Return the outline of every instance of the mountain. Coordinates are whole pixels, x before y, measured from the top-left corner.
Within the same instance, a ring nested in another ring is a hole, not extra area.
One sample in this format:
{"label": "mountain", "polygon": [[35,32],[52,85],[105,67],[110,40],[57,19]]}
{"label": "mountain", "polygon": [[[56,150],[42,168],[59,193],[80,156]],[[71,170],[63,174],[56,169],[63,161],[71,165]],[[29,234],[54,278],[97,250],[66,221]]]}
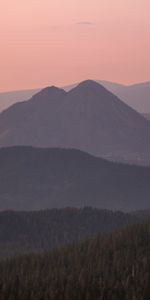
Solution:
{"label": "mountain", "polygon": [[[97,80],[98,83],[102,85],[108,90],[114,94],[118,97],[124,102],[140,113],[150,113],[150,82],[141,83],[132,85],[125,85],[103,80]],[[34,89],[32,90],[26,90],[11,92],[0,93],[0,111],[2,111],[17,102],[22,102],[22,101],[30,99],[34,94],[38,93],[41,89]],[[69,91],[74,88],[78,85],[78,83],[63,87],[64,90]]]}
{"label": "mountain", "polygon": [[37,211],[27,212],[5,211],[0,213],[0,258],[4,258],[23,253],[47,251],[63,245],[72,244],[83,239],[83,238],[92,237],[99,233],[109,233],[132,224],[137,223],[150,218],[150,211],[145,217],[145,212],[138,212],[138,218],[136,213],[130,214],[119,212],[114,212],[106,210],[100,210],[88,207],[81,209],[73,208],[57,209]]}
{"label": "mountain", "polygon": [[[110,91],[114,94],[120,91],[120,92],[128,86],[121,84],[119,84],[114,82],[102,80],[95,80],[95,82],[96,82],[103,86],[108,90]],[[79,83],[74,83],[76,84],[69,85],[64,87],[63,89],[68,92],[69,91],[78,86]]]}
{"label": "mountain", "polygon": [[77,87],[68,92],[55,87],[48,87],[32,97],[31,100],[16,104],[11,107],[0,114],[0,147],[19,145],[31,145],[37,147],[46,147],[75,148],[87,152],[93,155],[100,156],[115,160],[121,161],[134,162],[144,164],[150,163],[150,123],[139,114],[119,100],[119,99],[103,87],[94,81],[89,80],[79,84]]}
{"label": "mountain", "polygon": [[104,209],[129,211],[134,210],[150,209],[150,167],[145,167],[135,166],[109,162],[99,158],[94,157],[78,150],[52,149],[40,149],[29,147],[13,147],[0,150],[0,210],[12,209],[15,210],[32,210],[52,208],[75,207],[79,207],[90,206]]}
{"label": "mountain", "polygon": [[[108,81],[101,80],[97,80],[96,82],[102,85],[108,90],[118,97],[125,103],[140,113],[150,113],[150,82],[141,83],[132,85],[125,85],[112,82]],[[64,89],[67,91],[68,91],[77,86],[77,84],[73,84],[75,85],[66,86]]]}
{"label": "mountain", "polygon": [[29,300],[45,300],[49,299],[54,300],[58,299],[71,300],[83,300],[92,299],[97,300],[101,299],[106,300],[125,300],[129,299],[146,300],[150,299],[149,278],[150,280],[150,221],[139,225],[135,225],[109,235],[100,235],[82,242],[47,253],[39,254],[32,254],[2,261],[0,263],[1,299]]}
{"label": "mountain", "polygon": [[[97,80],[98,83],[102,85],[108,90],[114,94],[118,97],[124,102],[140,113],[144,113],[149,112],[150,114],[150,82],[141,83],[132,85],[125,85],[103,80]],[[15,103],[20,102],[22,102],[29,99],[34,95],[40,91],[42,89],[38,89],[26,90],[7,92],[0,93],[0,111],[2,111],[6,109]],[[63,87],[64,91],[69,91],[74,88],[78,85],[78,83]]]}

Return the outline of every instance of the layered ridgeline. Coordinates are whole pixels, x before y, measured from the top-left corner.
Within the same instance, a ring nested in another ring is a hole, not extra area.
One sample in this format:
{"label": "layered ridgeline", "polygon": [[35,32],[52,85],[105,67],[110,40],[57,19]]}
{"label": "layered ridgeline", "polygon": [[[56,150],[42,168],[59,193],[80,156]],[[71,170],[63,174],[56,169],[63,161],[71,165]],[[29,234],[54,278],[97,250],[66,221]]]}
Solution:
{"label": "layered ridgeline", "polygon": [[[108,81],[102,81],[98,80],[100,81],[95,81],[105,87],[107,90],[111,92],[118,97],[125,103],[140,113],[150,113],[150,82],[146,82],[130,85],[125,85],[112,82]],[[68,91],[77,86],[77,84],[73,84],[75,85],[66,86],[64,90]]]}
{"label": "layered ridgeline", "polygon": [[117,96],[123,101],[130,106],[136,110],[141,113],[150,113],[150,82],[146,82],[127,86],[113,83],[104,81],[105,82],[101,82],[107,89]]}
{"label": "layered ridgeline", "polygon": [[114,300],[119,299],[124,300],[131,299],[146,300],[150,299],[150,291],[149,287],[150,277],[150,222],[140,225],[135,225],[119,232],[109,235],[96,237],[79,244],[56,250],[50,253],[38,255],[33,254],[28,256],[20,257],[6,261],[0,263],[0,277],[1,299],[29,300],[45,300],[49,299],[54,300],[62,299],[67,300],[85,300],[89,299],[100,300]]}
{"label": "layered ridgeline", "polygon": [[29,210],[49,208],[76,207],[91,206],[99,208],[128,211],[133,210],[146,209],[150,208],[150,167],[145,167],[128,165],[106,161],[103,159],[94,157],[86,153],[77,150],[33,148],[31,147],[9,147],[0,150],[0,209]]}
{"label": "layered ridgeline", "polygon": [[[140,113],[150,113],[150,82],[138,83],[140,84],[126,85],[120,84],[108,81],[100,81],[99,79],[98,83],[102,85],[108,90],[118,97],[127,104]],[[34,94],[38,93],[41,89],[34,89],[32,90],[25,90],[8,92],[0,93],[0,111],[1,111],[7,108],[13,104],[17,102],[22,102],[22,101],[30,99]],[[65,86],[63,89],[67,91],[69,91],[78,85],[74,84],[69,86]]]}
{"label": "layered ridgeline", "polygon": [[141,211],[132,213],[114,212],[107,210],[99,210],[91,208],[85,208],[81,209],[73,208],[67,208],[63,209],[57,209],[27,212],[4,211],[0,213],[0,258],[4,258],[20,254],[32,252],[39,252],[46,251],[61,246],[61,245],[72,244],[85,238],[94,236],[99,233],[108,233],[122,228],[130,224],[141,222],[150,218],[150,211]]}
{"label": "layered ridgeline", "polygon": [[29,90],[23,90],[17,91],[1,92],[0,95],[0,112],[6,109],[12,105],[17,102],[21,102],[26,100],[30,98],[40,90],[38,89],[33,89]]}
{"label": "layered ridgeline", "polygon": [[150,164],[150,124],[146,119],[122,102],[115,96],[98,83],[89,80],[81,83],[69,92],[53,87],[47,88],[43,90],[34,96],[28,101],[16,104],[0,114],[0,146],[25,145],[30,145],[38,147],[50,147],[73,148],[88,152],[93,155],[104,157],[115,160],[140,163],[143,164]]}
{"label": "layered ridgeline", "polygon": [[115,88],[114,89],[110,87],[110,90],[127,104],[134,108],[136,110],[141,113],[146,113],[146,112],[150,113],[150,82],[144,82],[146,83],[133,84],[135,85],[127,86],[115,86]]}

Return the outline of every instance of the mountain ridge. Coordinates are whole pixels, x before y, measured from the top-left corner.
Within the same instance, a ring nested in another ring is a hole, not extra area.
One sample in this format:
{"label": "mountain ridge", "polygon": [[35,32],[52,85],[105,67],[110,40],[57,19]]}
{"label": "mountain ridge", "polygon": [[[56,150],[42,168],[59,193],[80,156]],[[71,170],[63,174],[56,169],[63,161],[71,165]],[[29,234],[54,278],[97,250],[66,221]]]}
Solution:
{"label": "mountain ridge", "polygon": [[110,162],[106,160],[92,156],[79,150],[69,149],[51,149],[27,147],[21,147],[4,148],[0,150],[0,210],[12,209],[17,210],[34,210],[52,208],[61,208],[70,206],[75,207],[79,207],[90,206],[104,209],[121,210],[125,211],[150,209],[150,186],[149,182],[150,174],[150,167],[128,165]]}
{"label": "mountain ridge", "polygon": [[0,114],[0,147],[6,146],[23,145],[29,145],[37,147],[76,148],[96,156],[109,158],[113,160],[126,161],[131,163],[135,162],[143,164],[150,164],[150,124],[146,119],[124,103],[101,85],[92,80],[88,80],[81,83],[76,87],[67,93],[62,89],[52,87],[44,89],[35,95],[29,100],[12,106]]}
{"label": "mountain ridge", "polygon": [[[94,80],[96,81],[103,85],[104,87],[117,96],[123,101],[134,109],[138,111],[140,113],[150,113],[150,83],[149,81],[127,85],[117,83],[105,80]],[[43,88],[39,88],[37,89],[25,90],[5,92],[1,92],[0,95],[0,111],[2,111],[10,106],[15,103],[20,102],[27,100],[42,89]],[[69,91],[78,85],[78,83],[74,83],[76,84],[68,85],[62,87],[64,90]]]}

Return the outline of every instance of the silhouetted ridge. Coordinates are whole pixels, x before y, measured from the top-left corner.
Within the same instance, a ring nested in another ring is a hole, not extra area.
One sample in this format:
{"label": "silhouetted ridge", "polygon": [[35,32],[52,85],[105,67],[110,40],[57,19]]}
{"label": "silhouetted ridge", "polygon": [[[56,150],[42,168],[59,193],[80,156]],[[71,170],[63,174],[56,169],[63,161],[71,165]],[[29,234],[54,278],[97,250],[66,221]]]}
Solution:
{"label": "silhouetted ridge", "polygon": [[62,89],[58,88],[54,86],[50,86],[52,87],[47,87],[41,90],[33,96],[32,95],[32,99],[43,98],[51,97],[54,96],[54,97],[64,95],[66,92]]}
{"label": "silhouetted ridge", "polygon": [[[103,93],[101,94],[106,93],[108,96],[108,91],[104,86],[100,84],[95,81],[91,80],[86,80],[80,83],[74,88],[69,92],[75,92],[73,91],[79,92],[86,91],[92,93]],[[100,97],[100,94],[99,95]]]}
{"label": "silhouetted ridge", "polygon": [[143,164],[150,164],[150,123],[143,117],[125,104],[123,102],[97,82],[90,80],[86,80],[73,89],[68,93],[61,89],[52,86],[44,89],[37,94],[28,101],[17,105],[0,114],[0,146],[29,145],[37,147],[60,148],[72,148],[84,151],[96,156],[103,157],[119,161],[136,162]]}
{"label": "silhouetted ridge", "polygon": [[[149,113],[150,111],[150,82],[141,83],[132,85],[125,85],[103,80],[95,80],[99,83],[112,93],[117,96],[128,105],[141,113]],[[29,99],[40,90],[40,88],[32,90],[12,91],[1,93],[0,94],[0,111],[1,111],[9,107],[13,104],[19,101],[20,102]],[[63,89],[67,91],[69,91],[78,85],[77,84],[77,83],[69,86],[65,86]]]}
{"label": "silhouetted ridge", "polygon": [[94,157],[78,150],[54,149],[50,149],[26,147],[15,147],[11,148],[4,148],[0,150],[0,210],[10,209],[25,210],[43,209],[46,208],[79,207],[90,206],[107,209],[120,210],[138,210],[150,208],[150,168],[144,167],[132,166],[109,162],[99,158]]}
{"label": "silhouetted ridge", "polygon": [[93,80],[89,80],[91,79],[83,81],[80,83],[79,83],[77,87],[90,88],[99,88],[100,90],[100,87],[104,89],[105,89],[102,85]]}

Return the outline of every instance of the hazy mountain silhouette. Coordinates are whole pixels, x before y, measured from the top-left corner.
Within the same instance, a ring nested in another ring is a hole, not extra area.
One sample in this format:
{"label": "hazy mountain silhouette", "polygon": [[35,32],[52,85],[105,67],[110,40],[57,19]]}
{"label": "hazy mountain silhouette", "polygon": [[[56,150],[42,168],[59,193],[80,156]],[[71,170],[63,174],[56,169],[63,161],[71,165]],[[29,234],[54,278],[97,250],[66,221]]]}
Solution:
{"label": "hazy mountain silhouette", "polygon": [[[131,85],[124,85],[112,82],[102,80],[97,81],[97,82],[101,84],[107,89],[117,96],[123,101],[134,109],[141,113],[150,113],[150,82],[142,83]],[[17,102],[21,102],[30,98],[35,94],[41,90],[42,89],[32,89],[34,90],[30,90],[20,91],[10,92],[0,93],[0,111],[1,111],[7,108],[13,104]],[[66,91],[70,91],[70,90],[78,85],[78,83],[71,85],[63,87]]]}
{"label": "hazy mountain silhouette", "polygon": [[63,90],[55,87],[49,87],[44,89],[34,96],[28,101],[16,104],[0,114],[0,146],[25,145],[30,145],[38,147],[50,147],[73,148],[79,149],[95,155],[110,158],[114,160],[135,161],[141,163],[148,163],[150,160],[150,123],[139,114],[119,100],[119,99],[99,84],[91,80],[87,80],[79,84],[78,86],[67,93]]}
{"label": "hazy mountain silhouette", "polygon": [[27,90],[13,91],[0,93],[0,111],[2,111],[6,109],[15,103],[20,102],[21,102],[30,98],[40,90],[41,89],[30,89],[32,90]]}
{"label": "hazy mountain silhouette", "polygon": [[[96,82],[100,84],[110,91],[115,94],[115,92],[122,91],[123,88],[124,90],[127,86],[120,84],[108,81],[102,80],[93,80]],[[69,91],[77,86],[80,83],[74,83],[76,84],[69,85],[64,87],[65,92],[66,91]]]}
{"label": "hazy mountain silhouette", "polygon": [[[150,114],[150,82],[141,83],[132,85],[124,85],[108,81],[100,80],[97,81],[97,82],[102,85],[111,92],[117,96],[124,102],[130,106],[134,109],[141,113],[145,113],[149,112]],[[68,91],[75,87],[78,84],[73,84],[75,85],[72,85],[65,87],[65,90]]]}
{"label": "hazy mountain silhouette", "polygon": [[146,167],[134,166],[114,163],[98,158],[77,150],[53,149],[41,149],[29,147],[14,147],[10,148],[0,149],[0,209],[31,210],[36,209],[69,207],[76,207],[91,206],[101,208],[127,211],[145,209],[150,208],[150,168]]}
{"label": "hazy mountain silhouette", "polygon": [[120,98],[127,104],[134,108],[136,110],[141,113],[150,113],[150,82],[146,82],[148,83],[142,83],[129,86],[117,87],[116,86],[112,89],[109,89],[114,93]]}

